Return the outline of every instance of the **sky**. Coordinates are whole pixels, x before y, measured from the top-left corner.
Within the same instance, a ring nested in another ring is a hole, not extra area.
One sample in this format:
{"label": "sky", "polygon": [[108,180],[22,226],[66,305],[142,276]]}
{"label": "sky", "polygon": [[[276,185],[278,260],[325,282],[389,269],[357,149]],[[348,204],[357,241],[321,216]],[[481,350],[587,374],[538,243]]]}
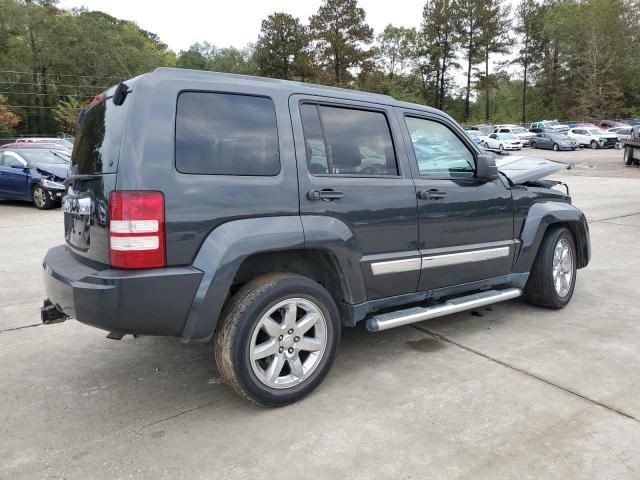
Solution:
{"label": "sky", "polygon": [[[233,46],[242,47],[256,40],[259,32],[262,20],[275,11],[283,11],[299,18],[304,23],[308,23],[308,18],[318,10],[321,0],[184,0],[178,1],[154,0],[60,0],[59,6],[63,8],[85,7],[91,10],[100,10],[115,17],[134,21],[142,28],[157,34],[163,42],[176,52],[187,49],[193,43],[206,41],[219,47]],[[420,25],[424,0],[395,0],[391,2],[383,0],[358,0],[359,6],[365,9],[368,23],[378,35],[387,24],[391,23],[397,26],[416,27]]]}

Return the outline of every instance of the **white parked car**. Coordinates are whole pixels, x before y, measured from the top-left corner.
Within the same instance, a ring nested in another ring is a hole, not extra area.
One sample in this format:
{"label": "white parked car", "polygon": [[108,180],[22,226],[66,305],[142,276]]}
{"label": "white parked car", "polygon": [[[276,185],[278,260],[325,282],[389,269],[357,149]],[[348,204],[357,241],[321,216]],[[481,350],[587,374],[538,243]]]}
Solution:
{"label": "white parked car", "polygon": [[494,133],[488,136],[484,146],[488,149],[497,150],[521,150],[523,147],[523,142],[518,138],[514,135],[509,133]]}
{"label": "white parked car", "polygon": [[631,139],[632,127],[628,126],[623,127],[616,127],[608,129],[607,131],[612,134],[616,135],[618,139],[618,143],[629,140]]}
{"label": "white parked car", "polygon": [[618,142],[618,138],[616,134],[607,132],[598,128],[582,127],[569,129],[568,137],[576,141],[581,146],[587,146],[593,149],[602,148],[615,148]]}
{"label": "white parked car", "polygon": [[478,145],[483,145],[485,144],[488,137],[488,136],[483,133],[482,131],[478,130],[466,130],[466,132],[473,142]]}
{"label": "white parked car", "polygon": [[536,134],[527,130],[521,126],[515,125],[499,125],[495,127],[494,133],[502,133],[511,134],[521,140],[524,146],[530,145],[531,140]]}

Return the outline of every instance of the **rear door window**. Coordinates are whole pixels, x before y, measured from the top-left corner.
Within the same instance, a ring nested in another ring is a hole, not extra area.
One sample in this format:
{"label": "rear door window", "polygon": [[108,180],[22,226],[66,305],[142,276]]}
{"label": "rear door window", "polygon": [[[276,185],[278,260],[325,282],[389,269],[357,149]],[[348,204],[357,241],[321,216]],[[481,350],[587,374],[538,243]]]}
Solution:
{"label": "rear door window", "polygon": [[381,112],[323,105],[303,104],[301,110],[309,171],[315,175],[393,176],[398,176],[398,170],[393,142],[386,116]]}
{"label": "rear door window", "polygon": [[181,173],[196,174],[251,176],[276,176],[280,171],[280,166],[275,106],[270,98],[234,94],[203,92],[184,92],[179,95],[177,107],[175,149],[176,167]]}

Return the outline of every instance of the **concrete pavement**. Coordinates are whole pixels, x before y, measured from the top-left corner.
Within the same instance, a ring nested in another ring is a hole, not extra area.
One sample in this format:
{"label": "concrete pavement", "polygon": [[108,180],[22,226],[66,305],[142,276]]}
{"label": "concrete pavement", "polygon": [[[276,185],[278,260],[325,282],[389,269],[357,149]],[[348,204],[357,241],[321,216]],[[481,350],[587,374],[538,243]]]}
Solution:
{"label": "concrete pavement", "polygon": [[563,312],[538,309],[519,300],[376,334],[368,333],[362,326],[346,330],[336,365],[323,384],[306,400],[286,408],[264,410],[237,398],[220,381],[210,344],[183,345],[174,339],[125,337],[121,342],[106,340],[105,333],[74,321],[39,327],[38,306],[44,295],[40,280],[40,263],[46,249],[63,241],[60,211],[42,212],[17,203],[0,204],[0,478],[88,478],[334,479],[525,478],[640,478],[640,309],[636,302],[640,280],[640,177],[629,178],[598,168],[598,178],[573,171],[558,176],[570,185],[574,201],[591,220],[593,259],[588,268],[580,271],[573,301]]}

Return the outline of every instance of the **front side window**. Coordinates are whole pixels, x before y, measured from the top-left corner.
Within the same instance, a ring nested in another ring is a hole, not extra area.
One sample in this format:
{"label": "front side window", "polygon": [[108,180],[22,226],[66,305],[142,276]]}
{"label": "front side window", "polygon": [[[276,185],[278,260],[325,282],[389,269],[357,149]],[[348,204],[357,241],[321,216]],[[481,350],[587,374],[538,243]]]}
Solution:
{"label": "front side window", "polygon": [[[463,142],[447,127],[437,122],[413,117],[406,117],[405,121],[410,135],[419,169],[420,176],[435,177],[473,177],[475,170],[475,163],[473,155]],[[495,138],[495,134],[491,136]]]}
{"label": "front side window", "polygon": [[272,99],[243,95],[203,92],[184,92],[179,95],[177,107],[175,148],[176,166],[177,170],[183,173],[196,174],[254,176],[276,176],[280,171],[280,166],[275,108]]}
{"label": "front side window", "polygon": [[301,109],[307,159],[310,172],[316,175],[397,176],[398,172],[395,153],[388,123],[384,113],[340,107],[311,104],[302,104]]}

